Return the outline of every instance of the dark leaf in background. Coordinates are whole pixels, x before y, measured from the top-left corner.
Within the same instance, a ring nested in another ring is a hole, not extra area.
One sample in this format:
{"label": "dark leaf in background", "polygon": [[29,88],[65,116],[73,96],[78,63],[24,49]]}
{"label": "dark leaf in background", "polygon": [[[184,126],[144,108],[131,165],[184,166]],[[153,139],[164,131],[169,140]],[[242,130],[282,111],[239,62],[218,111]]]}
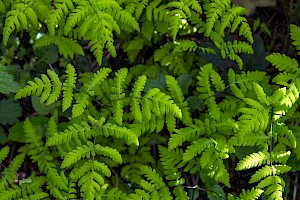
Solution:
{"label": "dark leaf in background", "polygon": [[161,69],[157,72],[157,73],[156,77],[153,79],[148,79],[145,85],[144,90],[146,93],[149,89],[154,88],[158,88],[162,91],[165,92],[166,90],[166,84],[165,75],[167,75],[167,72],[165,70]]}
{"label": "dark leaf in background", "polygon": [[52,64],[58,61],[59,58],[58,51],[57,47],[54,45],[48,45],[50,46],[40,47],[36,48],[35,51],[36,55],[40,58],[42,58],[44,62],[48,64]]}
{"label": "dark leaf in background", "polygon": [[265,51],[264,41],[262,39],[259,35],[254,35],[253,37],[254,41],[253,46],[254,54],[250,55],[246,54],[242,54],[241,57],[244,63],[244,65],[245,69],[250,70],[265,70],[265,68],[269,65],[268,61],[265,60],[265,58],[269,53]]}
{"label": "dark leaf in background", "polygon": [[8,139],[3,128],[1,126],[0,128],[0,144],[2,144],[2,145],[6,143],[7,141],[8,143]]}
{"label": "dark leaf in background", "polygon": [[19,90],[20,86],[17,82],[14,81],[14,76],[6,72],[6,67],[4,66],[0,66],[0,93],[7,94],[11,93],[12,92],[17,92]]}
{"label": "dark leaf in background", "polygon": [[188,89],[191,84],[193,79],[192,80],[192,75],[190,74],[183,74],[181,75],[177,78],[178,84],[181,88],[183,93],[184,94],[188,94]]}
{"label": "dark leaf in background", "polygon": [[[8,138],[13,141],[22,143],[26,142],[26,137],[24,136],[25,134],[23,127],[24,122],[17,122],[9,129],[9,133]],[[30,122],[31,122],[33,126],[35,126],[37,133],[41,135],[42,136],[44,136],[46,127],[46,125],[49,119],[47,117],[43,116],[38,116],[30,118]]]}
{"label": "dark leaf in background", "polygon": [[40,114],[42,115],[46,115],[50,112],[55,109],[55,104],[47,105],[44,103],[40,103],[40,98],[35,96],[32,96],[31,99],[32,105],[35,110],[36,111]]}
{"label": "dark leaf in background", "polygon": [[6,125],[11,124],[12,124],[18,121],[18,117],[20,117],[22,113],[22,109],[18,103],[14,102],[14,100],[12,99],[4,99],[0,101],[0,124]]}

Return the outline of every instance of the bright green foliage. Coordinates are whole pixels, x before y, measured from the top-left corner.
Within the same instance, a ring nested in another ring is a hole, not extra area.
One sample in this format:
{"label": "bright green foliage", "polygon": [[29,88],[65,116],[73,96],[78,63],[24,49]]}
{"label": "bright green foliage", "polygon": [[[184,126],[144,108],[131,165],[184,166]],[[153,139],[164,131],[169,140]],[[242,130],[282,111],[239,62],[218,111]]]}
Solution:
{"label": "bright green foliage", "polygon": [[[280,53],[272,53],[265,58],[279,71],[274,76],[261,71],[247,71],[243,68],[244,62],[240,54],[254,54],[252,33],[245,16],[245,8],[231,4],[230,0],[179,0],[173,1],[153,0],[58,0],[53,2],[42,0],[0,1],[0,12],[4,14],[3,40],[4,46],[17,37],[19,32],[29,33],[30,41],[36,51],[54,44],[62,57],[59,61],[60,67],[66,67],[63,75],[51,69],[30,81],[21,90],[5,67],[0,67],[0,93],[17,92],[15,98],[19,99],[33,95],[40,97],[40,102],[54,107],[46,117],[30,115],[24,122],[18,122],[10,131],[9,137],[13,138],[14,131],[22,135],[22,141],[15,151],[17,155],[8,163],[10,147],[0,149],[1,172],[0,189],[0,199],[155,199],[194,199],[199,190],[209,198],[248,199],[260,199],[263,194],[269,199],[283,199],[286,182],[282,174],[295,169],[289,164],[300,160],[299,136],[298,117],[300,82],[299,64],[296,59]],[[249,183],[253,187],[229,194],[223,191],[233,190],[231,176],[233,169],[249,176]],[[93,72],[84,72],[79,69],[86,68],[78,57],[89,50],[94,56],[86,56],[93,61]],[[217,66],[206,61],[204,54],[211,54],[230,61],[228,66]],[[39,173],[29,172],[24,179],[18,180],[17,173],[24,163],[31,163]],[[127,53],[128,58],[119,57],[129,63],[128,67],[113,65],[108,58],[116,57],[118,51]],[[291,38],[295,47],[299,50],[299,27],[291,24]],[[102,66],[102,59],[107,63],[106,67]]]}

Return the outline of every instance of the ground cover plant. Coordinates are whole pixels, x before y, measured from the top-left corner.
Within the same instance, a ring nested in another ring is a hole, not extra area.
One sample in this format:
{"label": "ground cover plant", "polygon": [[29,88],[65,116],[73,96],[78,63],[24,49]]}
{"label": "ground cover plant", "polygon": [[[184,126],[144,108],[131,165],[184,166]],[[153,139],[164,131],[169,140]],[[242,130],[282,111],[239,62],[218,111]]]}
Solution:
{"label": "ground cover plant", "polygon": [[[272,33],[259,18],[250,24],[245,16],[246,8],[232,4],[230,0],[180,0],[176,1],[122,0],[9,0],[0,2],[2,41],[1,45],[0,86],[0,173],[0,199],[208,199],[295,199],[300,196],[297,183],[300,163],[299,105],[300,71],[296,53],[290,55],[280,52],[266,52],[262,35],[252,33],[260,32],[272,38]],[[294,52],[300,52],[300,28],[295,21],[288,26]],[[271,40],[268,50],[272,51],[276,41]]]}

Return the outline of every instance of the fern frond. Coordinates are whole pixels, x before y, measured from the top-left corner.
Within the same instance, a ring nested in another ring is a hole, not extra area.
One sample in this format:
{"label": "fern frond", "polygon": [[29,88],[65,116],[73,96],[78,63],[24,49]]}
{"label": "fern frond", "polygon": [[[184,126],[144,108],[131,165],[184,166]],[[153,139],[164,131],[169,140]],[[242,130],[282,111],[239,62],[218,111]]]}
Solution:
{"label": "fern frond", "polygon": [[135,81],[132,91],[130,94],[131,100],[131,110],[134,117],[136,121],[141,122],[142,122],[143,117],[142,119],[141,104],[141,100],[142,98],[141,93],[145,86],[147,79],[148,78],[144,75],[138,77],[137,81]]}
{"label": "fern frond", "polygon": [[106,78],[111,71],[111,69],[109,68],[102,68],[96,72],[93,77],[92,80],[83,85],[83,90],[84,94],[81,94],[76,100],[76,102],[72,109],[72,117],[74,118],[80,116],[84,111],[84,110],[90,102],[89,99],[89,97],[94,95],[94,92],[95,86],[99,86]]}
{"label": "fern frond", "polygon": [[260,166],[264,164],[269,164],[270,162],[270,153],[266,151],[259,151],[259,152],[248,155],[244,158],[241,160],[239,162],[236,167],[236,170],[241,171],[239,170],[249,169],[253,167],[255,167]]}
{"label": "fern frond", "polygon": [[114,119],[118,125],[121,125],[123,121],[123,117],[122,119],[123,113],[123,100],[125,96],[125,94],[123,91],[124,87],[124,83],[128,73],[128,69],[127,68],[123,68],[116,72],[114,80],[114,84],[111,89],[112,93],[111,96],[111,100],[114,102],[112,103],[114,114]]}
{"label": "fern frond", "polygon": [[7,12],[6,16],[5,23],[3,30],[3,38],[2,40],[4,45],[6,45],[10,36],[15,30],[26,29],[28,25],[28,23],[26,15],[24,14],[25,8],[26,10],[27,5],[23,3],[17,3],[16,5],[15,3],[11,10]]}
{"label": "fern frond", "polygon": [[121,164],[122,162],[122,157],[120,153],[115,149],[109,147],[105,147],[98,144],[96,145],[95,146],[96,153],[104,156],[108,157],[117,163]]}
{"label": "fern frond", "polygon": [[299,33],[300,35],[300,30],[299,26],[292,24],[290,26],[290,34],[291,38],[293,41],[293,43],[292,43],[296,48],[298,51],[298,55],[300,55],[300,40]]}
{"label": "fern frond", "polygon": [[95,155],[94,145],[89,140],[87,144],[88,145],[85,145],[78,147],[67,154],[66,158],[63,161],[61,165],[61,168],[66,168],[70,166],[75,163],[84,158],[90,158],[90,157]]}
{"label": "fern frond", "polygon": [[[18,154],[10,163],[8,167],[3,170],[2,175],[0,182],[0,191],[4,191],[5,191],[6,187],[7,188],[14,183],[14,180],[18,180],[17,173],[18,169],[20,168],[22,163],[23,163],[25,158],[25,154],[21,153],[22,154]],[[0,192],[0,196],[1,196],[1,192]]]}
{"label": "fern frond", "polygon": [[5,158],[6,158],[8,154],[10,149],[9,150],[9,146],[7,146],[3,148],[0,150],[0,163],[2,163]]}
{"label": "fern frond", "polygon": [[144,174],[147,178],[155,187],[155,188],[160,189],[166,186],[165,185],[165,184],[163,180],[157,173],[155,169],[151,169],[151,167],[147,166],[142,166],[140,170],[141,170],[142,174]]}
{"label": "fern frond", "polygon": [[125,127],[120,127],[114,124],[107,123],[105,125],[97,127],[94,134],[97,135],[102,135],[106,137],[111,136],[112,136],[119,139],[124,139],[128,145],[132,144],[132,143],[138,146],[139,144],[138,138],[134,132],[129,129],[128,129]]}
{"label": "fern frond", "polygon": [[258,83],[254,82],[253,83],[253,88],[257,96],[258,101],[262,104],[264,104],[268,106],[269,104],[270,106],[270,104],[265,93],[263,89]]}
{"label": "fern frond", "polygon": [[[218,32],[224,36],[225,31],[224,31],[226,27],[230,27],[231,23],[232,23],[238,18],[242,15],[246,13],[246,9],[240,6],[233,5],[232,8],[222,15],[221,24],[218,30]],[[231,29],[232,32],[235,32],[233,31],[235,30]]]}
{"label": "fern frond", "polygon": [[111,176],[111,172],[107,165],[103,163],[96,160],[90,160],[86,162],[83,165],[78,168],[76,168],[71,172],[70,177],[71,178],[75,181],[77,181],[87,173],[87,172],[92,171],[98,171],[105,175],[105,176],[109,177]]}
{"label": "fern frond", "polygon": [[217,0],[215,1],[206,1],[206,4],[204,4],[204,14],[206,14],[206,18],[205,31],[204,35],[207,37],[209,37],[213,29],[216,22],[218,22],[219,17],[221,17],[223,13],[222,12],[226,9],[230,7],[230,1],[226,0],[225,1]]}
{"label": "fern frond", "polygon": [[190,113],[189,109],[188,104],[184,99],[183,93],[177,82],[175,78],[169,75],[167,75],[165,77],[166,79],[166,83],[171,94],[170,95],[174,101],[176,105],[178,105],[182,112],[182,119],[185,124],[188,125],[192,124],[192,120],[189,114]]}
{"label": "fern frond", "polygon": [[299,71],[298,64],[297,60],[288,56],[287,56],[284,54],[277,53],[273,53],[273,54],[267,56],[265,59],[268,61],[275,67],[280,71],[281,71],[293,74]]}
{"label": "fern frond", "polygon": [[73,39],[61,36],[54,35],[52,36],[44,36],[40,38],[35,42],[34,47],[35,48],[47,46],[53,44],[57,45],[59,53],[60,54],[67,58],[69,57],[73,59],[75,54],[81,55],[85,55],[84,54],[82,47],[74,40]]}
{"label": "fern frond", "polygon": [[207,148],[211,145],[210,142],[210,140],[206,138],[202,138],[198,140],[193,142],[192,143],[187,149],[184,153],[183,156],[183,161],[188,161],[192,159],[198,155],[199,154],[200,154]]}
{"label": "fern frond", "polygon": [[73,98],[73,90],[76,86],[76,75],[77,75],[74,67],[70,64],[67,65],[66,74],[66,78],[62,88],[63,92],[62,110],[63,112],[68,109],[71,105]]}
{"label": "fern frond", "polygon": [[244,190],[244,188],[239,196],[239,199],[243,200],[244,199],[249,199],[254,200],[259,198],[264,191],[260,189],[254,188],[250,189],[252,190]]}
{"label": "fern frond", "polygon": [[175,43],[175,47],[173,51],[176,52],[189,51],[193,51],[193,52],[197,50],[198,49],[198,45],[193,41],[189,40],[177,40]]}
{"label": "fern frond", "polygon": [[[69,14],[70,10],[74,10],[73,3],[71,3],[67,4],[63,2],[55,2],[55,5],[56,9],[52,9],[49,13],[49,14],[47,22],[46,22],[50,37],[55,35],[55,29],[56,27],[60,22],[65,20],[65,16],[66,16]],[[71,6],[69,9],[68,6]]]}
{"label": "fern frond", "polygon": [[269,198],[270,199],[283,199],[282,196],[284,194],[282,194],[284,190],[285,184],[284,180],[281,177],[277,176],[270,176],[260,182],[256,187],[256,188],[261,189],[268,187],[267,188],[264,192],[265,195],[270,195]]}
{"label": "fern frond", "polygon": [[[47,100],[48,105],[56,101],[58,98],[61,92],[61,88],[62,84],[57,75],[52,71],[48,69],[47,72],[48,76],[47,76],[43,74],[41,76],[42,79],[36,77],[34,80],[36,82],[30,81],[28,81],[28,85],[26,86],[22,89],[18,91],[15,97],[17,99],[18,99],[31,95],[41,96],[41,103],[42,103]],[[49,75],[50,79],[48,77]]]}
{"label": "fern frond", "polygon": [[205,103],[208,107],[210,116],[214,119],[216,120],[220,120],[221,113],[216,103],[215,93],[212,88],[212,86],[214,86],[216,91],[223,91],[225,88],[223,81],[218,73],[216,73],[212,67],[212,64],[207,64],[203,66],[199,72],[199,76],[197,76],[198,81],[198,85],[197,90],[199,93],[200,91],[199,98],[205,100]]}
{"label": "fern frond", "polygon": [[[166,114],[170,112],[173,112],[175,117],[182,118],[182,114],[180,109],[171,99],[171,97],[162,92],[157,88],[151,88],[147,93],[144,98],[143,111],[144,109],[150,111],[151,107],[153,109],[153,113],[158,116]],[[152,106],[148,105],[151,104],[152,104]]]}
{"label": "fern frond", "polygon": [[254,183],[259,181],[266,177],[273,175],[279,175],[287,172],[291,170],[292,168],[290,166],[284,165],[275,165],[269,166],[267,165],[265,166],[259,170],[253,175],[252,174],[250,181],[249,179],[249,183]]}

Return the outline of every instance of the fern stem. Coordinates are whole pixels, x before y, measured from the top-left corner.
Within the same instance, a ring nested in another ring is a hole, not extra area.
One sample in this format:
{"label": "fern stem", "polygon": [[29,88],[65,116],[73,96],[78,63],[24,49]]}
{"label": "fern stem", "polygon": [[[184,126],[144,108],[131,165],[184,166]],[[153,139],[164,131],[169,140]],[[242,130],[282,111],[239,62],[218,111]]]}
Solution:
{"label": "fern stem", "polygon": [[271,162],[273,162],[272,157],[272,151],[273,137],[273,122],[271,122],[270,129],[270,163],[272,171],[272,175],[274,176],[275,174],[273,167],[273,163]]}

